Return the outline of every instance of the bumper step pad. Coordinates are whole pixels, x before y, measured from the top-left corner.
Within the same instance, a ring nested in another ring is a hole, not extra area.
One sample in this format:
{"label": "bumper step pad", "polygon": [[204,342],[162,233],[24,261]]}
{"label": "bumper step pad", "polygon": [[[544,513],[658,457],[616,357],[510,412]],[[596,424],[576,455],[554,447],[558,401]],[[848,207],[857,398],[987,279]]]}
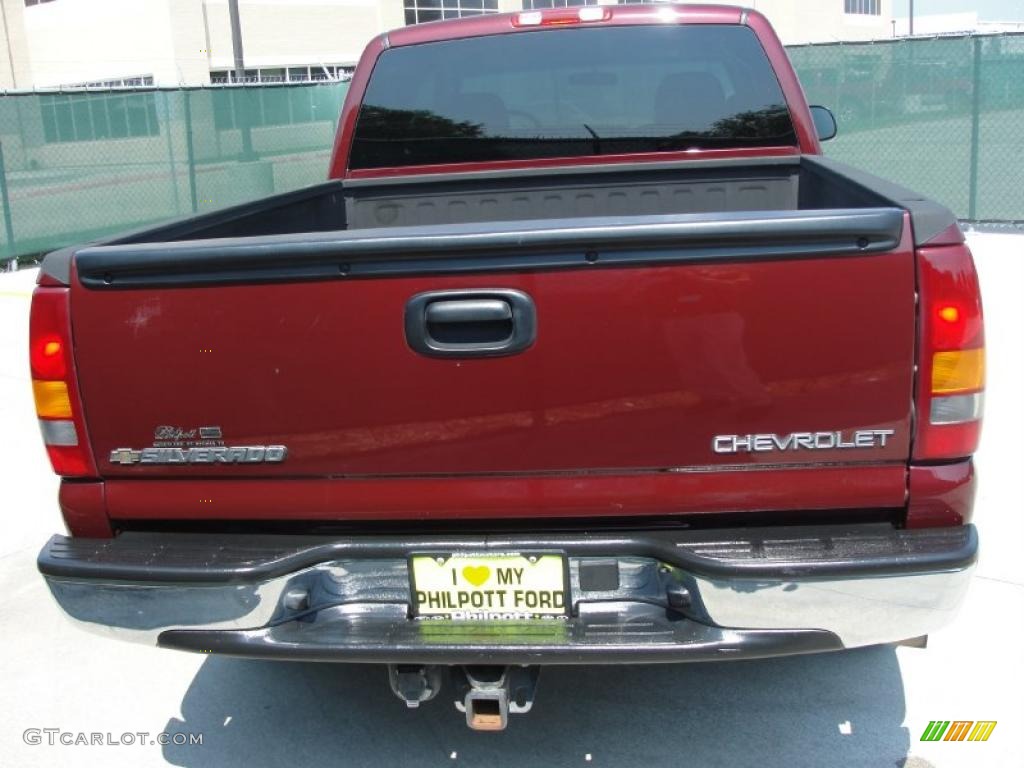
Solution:
{"label": "bumper step pad", "polygon": [[446,664],[534,664],[641,663],[724,660],[810,653],[840,649],[842,644],[837,636],[824,630],[748,630],[714,627],[676,616],[655,606],[625,602],[607,610],[593,611],[565,620],[488,623],[469,621],[407,620],[404,606],[396,606],[392,616],[381,617],[381,606],[374,606],[374,614],[324,611],[312,622],[295,621],[256,630],[171,630],[160,633],[158,644],[166,648],[268,659],[287,659],[311,661]]}

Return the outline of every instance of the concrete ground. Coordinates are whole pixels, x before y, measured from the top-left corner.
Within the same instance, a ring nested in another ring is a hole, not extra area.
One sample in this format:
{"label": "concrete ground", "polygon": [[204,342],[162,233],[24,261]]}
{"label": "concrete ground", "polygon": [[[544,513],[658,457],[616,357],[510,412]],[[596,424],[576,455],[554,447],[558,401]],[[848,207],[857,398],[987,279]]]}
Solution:
{"label": "concrete ground", "polygon": [[[792,659],[670,666],[553,668],[544,673],[535,710],[498,735],[469,732],[445,696],[411,712],[388,692],[382,669],[375,667],[276,663],[190,655],[105,640],[75,628],[60,616],[34,566],[35,553],[48,536],[63,529],[56,505],[56,487],[37,434],[26,366],[27,308],[33,273],[0,274],[0,743],[0,766],[105,765],[245,766],[299,764],[387,765],[688,766],[1024,766],[1024,654],[1020,648],[1024,634],[1024,503],[1016,483],[1024,423],[1021,290],[1024,285],[1024,236],[986,235],[971,235],[985,294],[990,368],[985,436],[978,460],[981,481],[976,520],[982,530],[983,554],[965,609],[954,625],[932,636],[928,650],[882,647]],[[24,733],[30,728],[106,734],[149,732],[142,745],[51,746],[26,744]],[[998,720],[989,742],[922,743],[919,738],[930,720]],[[150,745],[160,731],[203,733],[203,746]]]}

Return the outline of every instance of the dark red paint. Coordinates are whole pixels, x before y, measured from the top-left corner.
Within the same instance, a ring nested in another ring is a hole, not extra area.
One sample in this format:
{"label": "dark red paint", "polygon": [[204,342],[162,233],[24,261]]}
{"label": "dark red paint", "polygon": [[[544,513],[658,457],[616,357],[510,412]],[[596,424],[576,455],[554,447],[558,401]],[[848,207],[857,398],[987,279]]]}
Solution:
{"label": "dark red paint", "polygon": [[60,507],[69,533],[73,536],[93,538],[108,538],[113,535],[107,512],[105,493],[105,483],[101,481],[81,481],[63,480],[60,486],[59,495]]}
{"label": "dark red paint", "polygon": [[975,491],[975,477],[973,461],[969,460],[948,464],[924,466],[911,466],[909,474],[909,500],[906,522],[907,528],[918,528],[961,525],[971,521]]}
{"label": "dark red paint", "polygon": [[856,509],[898,509],[904,503],[906,469],[902,464],[868,466],[738,470],[725,473],[714,470],[617,474],[440,478],[364,479],[146,480],[112,479],[105,484],[110,516],[115,519],[321,520],[410,520],[569,517],[614,517],[733,512]]}
{"label": "dark red paint", "polygon": [[[909,453],[914,319],[912,258],[902,248],[888,255],[787,261],[423,277],[199,288],[96,291],[74,287],[79,374],[96,454],[104,477],[412,475],[681,468],[746,464],[904,461]],[[415,354],[406,343],[402,321],[406,302],[419,292],[467,287],[520,289],[536,303],[538,336],[532,349],[503,358],[437,359]],[[106,461],[114,448],[150,446],[157,426],[221,426],[227,445],[285,444],[288,460],[276,465],[114,466]],[[867,429],[894,429],[886,448],[723,455],[711,451],[714,435]]]}

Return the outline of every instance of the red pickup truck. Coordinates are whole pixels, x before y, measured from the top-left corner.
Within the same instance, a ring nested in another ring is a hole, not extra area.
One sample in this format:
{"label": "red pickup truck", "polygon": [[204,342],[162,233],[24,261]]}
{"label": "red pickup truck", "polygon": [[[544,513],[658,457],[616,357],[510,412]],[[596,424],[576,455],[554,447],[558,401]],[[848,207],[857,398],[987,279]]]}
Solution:
{"label": "red pickup truck", "polygon": [[31,311],[31,366],[38,413],[69,535],[51,538],[38,565],[62,610],[85,626],[169,648],[263,658],[386,663],[393,690],[412,707],[434,697],[450,671],[457,705],[473,728],[496,729],[530,707],[541,664],[713,661],[805,653],[921,638],[953,618],[978,555],[971,511],[983,389],[983,326],[977,276],[956,221],[947,209],[904,188],[822,157],[820,142],[836,130],[828,111],[808,106],[783,48],[763,15],[735,7],[646,5],[552,9],[412,26],[377,37],[364,51],[345,103],[326,184],[49,254],[43,264]]}

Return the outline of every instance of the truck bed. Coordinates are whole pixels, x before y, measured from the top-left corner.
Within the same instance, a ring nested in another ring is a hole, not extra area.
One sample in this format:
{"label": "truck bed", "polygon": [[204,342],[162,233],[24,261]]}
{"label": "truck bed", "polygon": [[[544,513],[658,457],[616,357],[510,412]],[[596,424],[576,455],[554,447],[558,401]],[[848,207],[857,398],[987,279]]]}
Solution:
{"label": "truck bed", "polygon": [[[911,437],[915,323],[913,242],[934,236],[949,224],[940,207],[816,157],[681,164],[650,164],[335,182],[48,256],[43,272],[71,284],[78,372],[92,446],[112,519],[341,520],[611,516],[849,509],[870,516],[903,505]],[[455,333],[454,352],[416,345],[409,320],[432,298],[530,305],[529,338],[513,352],[492,353],[472,342],[519,321],[516,307],[504,321],[435,326],[434,336]],[[238,446],[271,446],[276,460],[244,462]]]}
{"label": "truck bed", "polygon": [[[946,209],[896,185],[826,158],[804,156],[678,163],[655,163],[475,173],[415,175],[381,179],[334,181],[103,240],[81,249],[65,249],[50,255],[43,267],[65,282],[72,254],[76,252],[80,276],[92,283],[147,279],[163,283],[203,279],[185,265],[206,262],[245,264],[246,280],[258,279],[254,270],[271,262],[282,267],[295,279],[338,276],[338,256],[364,256],[373,261],[394,252],[409,253],[409,248],[452,247],[443,237],[510,232],[517,243],[523,231],[549,230],[547,237],[533,239],[540,247],[562,243],[550,230],[577,229],[560,240],[579,245],[580,225],[605,227],[604,236],[617,224],[653,223],[680,231],[700,225],[713,236],[720,236],[736,219],[762,221],[760,234],[786,231],[798,238],[825,218],[835,225],[845,218],[855,229],[877,219],[861,215],[868,209],[899,207],[912,213],[914,242],[921,244],[955,222]],[[500,227],[497,223],[553,221],[552,226]],[[309,270],[309,260],[332,262],[329,269]],[[359,275],[366,267],[341,261],[350,267],[341,273]],[[819,216],[784,216],[802,212],[818,212]],[[626,221],[628,217],[671,217]]]}

